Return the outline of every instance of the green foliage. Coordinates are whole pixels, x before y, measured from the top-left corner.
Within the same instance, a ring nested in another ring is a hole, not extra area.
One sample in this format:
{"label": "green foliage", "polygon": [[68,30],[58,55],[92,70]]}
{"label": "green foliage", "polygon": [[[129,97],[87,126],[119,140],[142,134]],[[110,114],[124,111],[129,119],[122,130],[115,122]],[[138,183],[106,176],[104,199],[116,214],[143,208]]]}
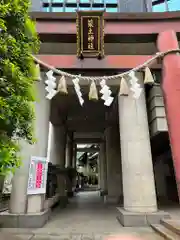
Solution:
{"label": "green foliage", "polygon": [[31,54],[37,52],[39,47],[39,42],[35,28],[35,25],[29,17],[29,0],[0,0],[0,79],[0,174],[4,174],[7,170],[11,170],[20,166],[20,159],[18,155],[19,150],[18,141],[19,139],[23,139],[27,141],[31,144],[33,143],[33,129],[34,111],[32,102],[35,100],[34,93],[35,69],[35,65],[33,60]]}

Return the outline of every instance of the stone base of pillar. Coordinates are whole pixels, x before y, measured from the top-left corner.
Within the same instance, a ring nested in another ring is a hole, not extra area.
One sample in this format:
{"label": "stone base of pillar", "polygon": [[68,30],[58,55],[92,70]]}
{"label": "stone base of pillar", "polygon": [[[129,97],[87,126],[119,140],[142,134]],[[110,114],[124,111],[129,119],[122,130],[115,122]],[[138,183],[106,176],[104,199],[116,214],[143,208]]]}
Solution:
{"label": "stone base of pillar", "polygon": [[3,229],[4,228],[41,228],[46,224],[50,217],[51,213],[51,209],[49,209],[39,213],[25,214],[12,214],[7,211],[3,212],[0,213],[0,223]]}
{"label": "stone base of pillar", "polygon": [[170,217],[169,213],[162,211],[158,211],[154,213],[141,213],[129,212],[125,210],[122,208],[117,208],[118,212],[117,218],[121,225],[125,227],[139,227],[148,226],[151,224],[159,224],[161,219],[169,219]]}

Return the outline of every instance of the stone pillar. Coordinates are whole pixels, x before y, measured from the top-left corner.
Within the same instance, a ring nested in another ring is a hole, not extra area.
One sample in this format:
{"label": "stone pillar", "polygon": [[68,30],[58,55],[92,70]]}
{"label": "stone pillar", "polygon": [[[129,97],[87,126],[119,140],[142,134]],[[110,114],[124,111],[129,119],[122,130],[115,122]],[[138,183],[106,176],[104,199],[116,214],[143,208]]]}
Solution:
{"label": "stone pillar", "polygon": [[99,154],[100,164],[100,171],[101,187],[101,195],[103,195],[103,196],[107,194],[107,170],[106,155],[105,143],[104,142],[100,144],[100,150]]}
{"label": "stone pillar", "polygon": [[101,168],[102,167],[101,164],[100,160],[101,162],[100,157],[99,155],[97,160],[98,168],[98,190],[101,190],[103,182],[102,184],[102,177]]}
{"label": "stone pillar", "polygon": [[[164,98],[165,107],[169,133],[172,154],[175,173],[178,193],[180,202],[180,146],[180,129],[179,125],[180,121],[180,112],[179,110],[180,96],[179,92],[180,88],[180,58],[179,54],[171,53],[172,54],[165,55],[163,59],[163,69],[162,76],[163,78],[162,83],[162,87]],[[178,49],[179,46],[176,34],[173,30],[167,30],[167,31],[160,33],[158,37],[158,49],[164,52],[173,49]]]}
{"label": "stone pillar", "polygon": [[[153,212],[157,211],[156,197],[154,179],[151,151],[150,142],[149,130],[144,90],[139,99],[134,99],[130,90],[129,96],[119,96],[119,118],[120,132],[121,154],[122,164],[123,182],[124,204],[124,209],[128,211],[135,212]],[[143,75],[138,74],[140,86],[143,87],[142,80]]]}
{"label": "stone pillar", "polygon": [[[122,164],[123,186],[124,205],[124,209],[119,208],[119,214],[118,218],[123,226],[144,226],[153,223],[159,223],[161,218],[169,215],[163,212],[157,212],[157,206],[155,186],[154,175],[152,161],[150,141],[149,130],[147,115],[145,96],[144,89],[141,95],[137,100],[133,98],[131,89],[128,96],[118,96],[119,104],[119,114],[120,136],[121,154]],[[136,73],[138,77],[140,86],[143,88],[143,74],[139,73]]]}
{"label": "stone pillar", "polygon": [[66,141],[66,130],[64,126],[60,126],[54,125],[51,123],[49,123],[49,131],[48,146],[47,157],[48,161],[55,165],[59,165],[63,167],[65,167],[65,154],[66,142],[63,141]]}
{"label": "stone pillar", "polygon": [[29,167],[29,163],[31,155],[31,148],[28,143],[22,141],[21,144],[21,152],[20,154],[22,159],[22,163],[20,168],[16,170],[12,180],[12,187],[10,200],[9,207],[9,212],[15,214],[23,214],[27,213],[27,187],[28,179]]}
{"label": "stone pillar", "polygon": [[114,203],[119,203],[122,197],[122,182],[121,163],[120,149],[119,138],[119,131],[118,126],[111,126],[107,128],[105,132],[106,136],[106,149],[107,169],[107,188],[108,194],[106,200],[107,202]]}
{"label": "stone pillar", "polygon": [[18,169],[16,171],[12,181],[12,189],[9,209],[10,213],[18,214],[23,213],[34,213],[42,211],[43,204],[44,198],[44,194],[34,195],[28,196],[27,200],[27,189],[28,177],[30,157],[33,156],[46,157],[47,155],[48,136],[49,126],[49,107],[50,103],[45,97],[46,93],[45,92],[45,86],[42,80],[41,82],[36,82],[36,86],[38,94],[38,101],[34,103],[35,107],[35,125],[34,123],[35,131],[35,136],[37,141],[34,145],[30,145],[23,141],[20,143],[22,148],[21,152],[22,162],[22,166]]}
{"label": "stone pillar", "polygon": [[31,12],[38,11],[38,12],[42,11],[43,7],[42,6],[42,0],[31,0],[31,4],[30,9]]}
{"label": "stone pillar", "polygon": [[[77,171],[76,166],[76,162],[77,148],[77,144],[75,143],[73,143],[73,155],[72,166],[75,170],[76,171]],[[75,177],[74,177],[72,185],[73,185],[73,193],[76,189],[77,181],[77,173]]]}
{"label": "stone pillar", "polygon": [[[48,150],[47,159],[54,165],[58,166],[62,169],[63,168],[65,168],[65,154],[66,138],[66,134],[64,126],[60,126],[54,125],[51,123],[49,125],[49,137]],[[63,174],[63,178],[62,180],[62,176],[59,175],[61,174],[57,174],[57,184],[56,195],[58,195],[60,199],[61,197],[64,198],[65,192],[65,187],[64,185],[65,177]],[[63,185],[62,183],[63,181]]]}
{"label": "stone pillar", "polygon": [[[73,137],[72,135],[70,139],[70,137],[67,138],[66,151],[66,168],[71,168],[72,170],[73,166],[73,150],[74,152],[73,145]],[[67,187],[67,193],[68,197],[72,197],[73,195],[73,179],[71,177],[67,177],[66,181]]]}
{"label": "stone pillar", "polygon": [[161,203],[162,203],[166,202],[168,198],[167,194],[166,177],[166,166],[168,166],[164,164],[163,159],[162,157],[158,158],[157,156],[157,160],[156,158],[154,168],[155,180],[156,186],[157,200]]}
{"label": "stone pillar", "polygon": [[57,192],[59,193],[60,197],[60,204],[61,206],[65,206],[67,202],[66,184],[66,180],[65,176],[66,175],[61,173],[61,170],[65,169],[66,151],[66,144],[67,132],[65,126],[57,126],[56,129],[56,142],[55,146],[56,150],[55,150],[57,154],[56,155],[57,162],[60,169],[60,173],[57,175],[58,187]]}
{"label": "stone pillar", "polygon": [[5,177],[6,176],[0,175],[0,194],[2,194],[4,185]]}
{"label": "stone pillar", "polygon": [[73,145],[73,154],[72,167],[76,169],[76,164],[77,150],[77,145],[75,142]]}
{"label": "stone pillar", "polygon": [[152,1],[150,0],[135,0],[137,1],[131,0],[120,0],[120,12],[143,12],[152,11]]}
{"label": "stone pillar", "polygon": [[67,138],[66,151],[66,167],[72,167],[73,161],[73,141],[74,140]]}
{"label": "stone pillar", "polygon": [[47,158],[48,162],[51,162],[54,166],[54,164],[58,164],[56,155],[57,155],[56,151],[58,150],[55,147],[57,143],[56,142],[56,138],[55,140],[56,134],[55,136],[56,132],[56,128],[50,121],[49,123],[49,130],[48,143],[47,154]]}

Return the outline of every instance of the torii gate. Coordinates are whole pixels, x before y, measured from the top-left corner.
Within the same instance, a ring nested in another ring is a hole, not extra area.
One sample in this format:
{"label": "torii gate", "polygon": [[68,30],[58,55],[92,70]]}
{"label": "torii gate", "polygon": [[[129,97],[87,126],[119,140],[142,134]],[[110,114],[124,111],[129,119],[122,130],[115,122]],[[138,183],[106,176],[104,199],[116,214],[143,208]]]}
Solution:
{"label": "torii gate", "polygon": [[[162,87],[164,98],[165,107],[168,126],[169,132],[170,144],[171,142],[172,156],[173,160],[176,179],[178,195],[180,200],[180,108],[180,58],[179,53],[172,53],[164,56],[163,61],[163,74]],[[167,51],[173,49],[178,49],[179,46],[176,34],[173,30],[169,30],[159,33],[157,42],[158,48],[161,52]]]}

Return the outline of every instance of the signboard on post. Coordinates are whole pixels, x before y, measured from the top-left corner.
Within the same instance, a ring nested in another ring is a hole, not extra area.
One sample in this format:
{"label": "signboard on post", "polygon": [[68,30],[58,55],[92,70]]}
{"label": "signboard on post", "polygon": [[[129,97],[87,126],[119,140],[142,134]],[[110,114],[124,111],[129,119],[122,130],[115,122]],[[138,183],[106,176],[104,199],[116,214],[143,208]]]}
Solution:
{"label": "signboard on post", "polygon": [[103,16],[104,12],[88,11],[89,12],[80,11],[78,12],[77,13],[76,25],[77,31],[77,55],[79,58],[90,57],[95,57],[100,58],[104,57],[104,20]]}
{"label": "signboard on post", "polygon": [[40,157],[32,156],[30,161],[29,170],[29,175],[28,182],[27,193],[28,195],[39,194],[45,194],[46,192],[47,171],[48,169],[48,162],[46,158]]}

